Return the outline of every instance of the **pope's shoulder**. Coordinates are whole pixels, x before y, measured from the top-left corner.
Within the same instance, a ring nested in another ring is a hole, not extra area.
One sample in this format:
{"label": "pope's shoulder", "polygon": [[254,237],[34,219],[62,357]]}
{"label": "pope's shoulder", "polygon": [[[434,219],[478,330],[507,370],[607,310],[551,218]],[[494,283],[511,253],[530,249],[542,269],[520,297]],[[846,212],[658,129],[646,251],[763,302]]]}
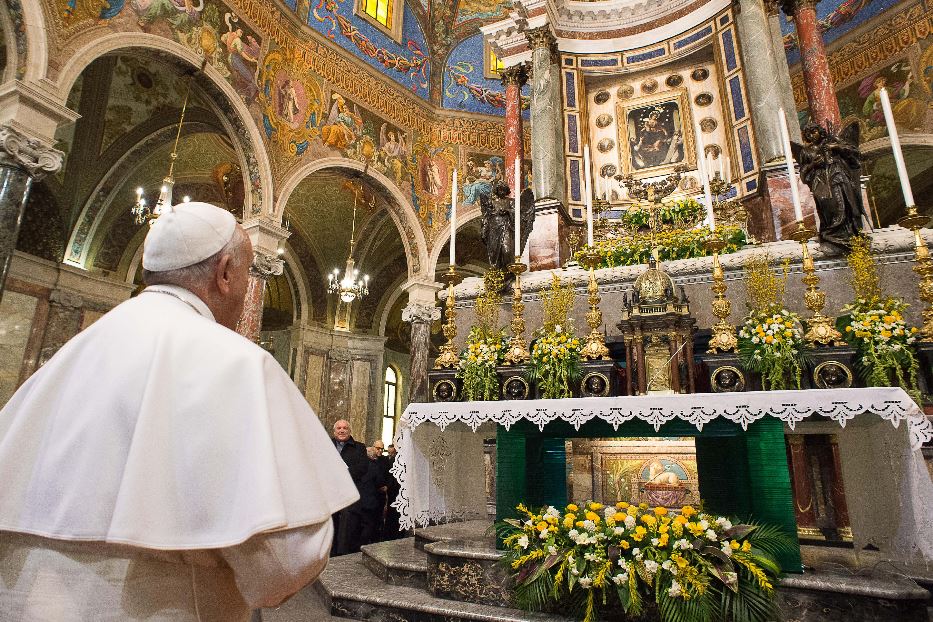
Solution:
{"label": "pope's shoulder", "polygon": [[158,341],[173,342],[183,347],[187,355],[198,358],[222,355],[226,359],[244,357],[255,359],[273,359],[268,352],[236,332],[199,313],[179,300],[166,296],[142,294],[123,303],[99,320],[100,328],[106,330],[108,324],[146,326],[147,330],[141,332]]}

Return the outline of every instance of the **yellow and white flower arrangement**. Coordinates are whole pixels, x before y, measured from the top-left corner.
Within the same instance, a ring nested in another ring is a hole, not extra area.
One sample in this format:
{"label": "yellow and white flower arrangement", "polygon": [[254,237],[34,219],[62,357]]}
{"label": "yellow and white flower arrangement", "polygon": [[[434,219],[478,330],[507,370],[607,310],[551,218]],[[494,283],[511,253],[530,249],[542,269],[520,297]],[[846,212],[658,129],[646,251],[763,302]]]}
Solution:
{"label": "yellow and white flower arrangement", "polygon": [[550,288],[542,293],[542,305],[544,313],[544,322],[532,346],[528,374],[529,378],[538,384],[542,398],[547,399],[571,397],[571,384],[579,375],[579,366],[582,343],[574,334],[569,314],[572,308],[575,294],[572,285],[561,285],[559,276],[554,275]]}
{"label": "yellow and white flower arrangement", "polygon": [[662,621],[687,620],[694,622],[735,619],[736,606],[753,622],[772,619],[775,612],[774,585],[782,571],[776,557],[793,549],[793,540],[777,528],[733,523],[728,517],[709,515],[687,505],[677,510],[622,502],[608,506],[594,502],[567,505],[562,511],[552,506],[533,511],[519,504],[519,518],[504,520],[496,526],[506,550],[505,562],[512,572],[515,604],[527,610],[570,612],[586,622],[595,621],[600,611],[622,610],[633,618],[654,607]]}
{"label": "yellow and white flower arrangement", "polygon": [[917,328],[908,326],[903,314],[908,305],[902,301],[882,294],[880,282],[868,238],[860,236],[854,238],[848,261],[852,271],[852,283],[856,296],[854,302],[844,307],[836,325],[846,341],[855,348],[858,354],[857,365],[868,386],[900,386],[909,392],[919,402],[918,380],[919,366],[911,345],[916,341]]}
{"label": "yellow and white flower arrangement", "polygon": [[800,390],[805,345],[799,316],[783,307],[784,292],[788,273],[788,263],[784,263],[781,277],[771,267],[771,258],[766,254],[759,254],[746,260],[746,284],[748,312],[738,334],[738,350],[743,366],[748,370],[760,374],[763,390],[779,390],[793,387]]}
{"label": "yellow and white flower arrangement", "polygon": [[501,300],[500,291],[503,285],[504,276],[502,272],[497,270],[490,270],[484,276],[484,293],[477,298],[475,307],[476,324],[472,326],[468,335],[465,349],[461,352],[458,376],[463,379],[463,394],[466,401],[483,400],[497,400],[499,396],[499,385],[496,367],[502,364],[508,347],[503,330],[498,323]]}
{"label": "yellow and white flower arrangement", "polygon": [[744,367],[762,375],[762,389],[786,389],[790,381],[795,382],[796,388],[800,389],[801,366],[800,362],[804,345],[802,329],[799,316],[785,309],[776,309],[765,313],[753,312],[748,315],[738,334],[739,351],[742,356]]}

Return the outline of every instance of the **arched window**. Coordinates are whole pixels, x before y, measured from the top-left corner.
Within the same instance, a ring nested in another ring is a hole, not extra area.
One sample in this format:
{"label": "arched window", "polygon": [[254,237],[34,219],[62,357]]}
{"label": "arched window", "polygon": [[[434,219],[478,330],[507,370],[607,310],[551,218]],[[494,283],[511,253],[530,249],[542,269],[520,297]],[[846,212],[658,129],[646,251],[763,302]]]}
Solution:
{"label": "arched window", "polygon": [[385,446],[392,444],[394,436],[396,419],[398,408],[398,379],[396,371],[389,365],[385,370],[384,383],[383,418],[382,433],[381,437]]}
{"label": "arched window", "polygon": [[355,12],[363,19],[398,42],[402,40],[402,23],[404,4],[404,0],[355,0]]}
{"label": "arched window", "polygon": [[500,79],[502,71],[505,67],[503,62],[497,55],[490,45],[488,41],[484,41],[484,45],[485,49],[484,68],[485,77],[489,79]]}

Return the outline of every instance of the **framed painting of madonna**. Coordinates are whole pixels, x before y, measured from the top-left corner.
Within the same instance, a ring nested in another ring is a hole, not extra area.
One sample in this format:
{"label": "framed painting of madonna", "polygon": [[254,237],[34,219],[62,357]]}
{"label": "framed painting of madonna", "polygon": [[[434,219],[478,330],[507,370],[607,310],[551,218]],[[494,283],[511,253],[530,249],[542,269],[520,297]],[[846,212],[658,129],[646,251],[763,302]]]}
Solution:
{"label": "framed painting of madonna", "polygon": [[620,121],[618,145],[622,174],[633,174],[638,177],[662,175],[672,171],[677,165],[685,165],[692,169],[696,164],[695,140],[686,90],[678,89],[656,95],[620,102],[617,106],[617,117]]}

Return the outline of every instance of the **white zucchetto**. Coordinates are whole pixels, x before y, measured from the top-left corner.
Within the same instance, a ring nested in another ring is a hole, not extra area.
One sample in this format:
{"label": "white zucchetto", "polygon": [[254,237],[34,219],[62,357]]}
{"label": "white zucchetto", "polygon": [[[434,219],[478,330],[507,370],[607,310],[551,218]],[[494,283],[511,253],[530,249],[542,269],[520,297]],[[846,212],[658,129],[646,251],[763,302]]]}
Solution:
{"label": "white zucchetto", "polygon": [[144,242],[143,268],[153,272],[160,272],[178,269],[193,265],[210,257],[222,249],[233,237],[236,226],[236,219],[230,212],[208,203],[200,202],[185,202],[167,209],[152,224]]}

